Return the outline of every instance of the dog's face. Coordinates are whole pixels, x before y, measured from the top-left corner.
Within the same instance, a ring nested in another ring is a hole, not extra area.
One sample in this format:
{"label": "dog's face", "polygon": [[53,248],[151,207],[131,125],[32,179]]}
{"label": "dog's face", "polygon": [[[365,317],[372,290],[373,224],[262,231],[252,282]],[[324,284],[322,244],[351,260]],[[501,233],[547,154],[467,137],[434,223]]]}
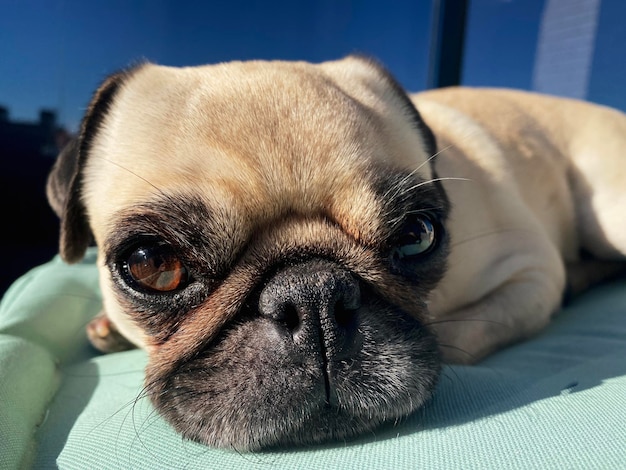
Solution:
{"label": "dog's face", "polygon": [[364,59],[352,58],[319,65],[292,63],[234,63],[181,70],[148,65],[111,77],[97,92],[84,120],[80,137],[62,156],[50,180],[51,202],[62,218],[61,254],[69,261],[80,259],[92,235],[99,247],[99,265],[105,312],[126,337],[149,352],[146,389],[157,409],[185,436],[211,445],[248,449],[346,438],[403,416],[420,407],[431,394],[440,368],[437,344],[428,327],[427,295],[443,275],[447,250],[444,224],[447,200],[428,161],[434,150],[433,138],[406,96],[383,70]]}

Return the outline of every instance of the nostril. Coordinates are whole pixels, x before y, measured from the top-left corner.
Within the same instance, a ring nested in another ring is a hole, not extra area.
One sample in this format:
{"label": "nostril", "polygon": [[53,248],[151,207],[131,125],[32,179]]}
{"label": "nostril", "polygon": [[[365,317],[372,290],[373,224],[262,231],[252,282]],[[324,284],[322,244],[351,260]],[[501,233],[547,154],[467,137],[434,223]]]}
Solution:
{"label": "nostril", "polygon": [[355,324],[356,318],[356,314],[357,310],[354,308],[350,308],[346,306],[343,300],[339,300],[335,305],[334,311],[334,315],[337,326],[341,329],[345,330],[349,330],[353,328]]}
{"label": "nostril", "polygon": [[339,296],[335,302],[333,314],[338,327],[345,332],[350,332],[356,329],[358,311],[361,305],[361,296],[359,283],[349,275],[343,278],[339,288]]}
{"label": "nostril", "polygon": [[278,319],[277,317],[277,321],[285,326],[289,331],[293,333],[297,331],[300,327],[301,323],[301,316],[296,307],[290,304],[284,305],[282,313]]}

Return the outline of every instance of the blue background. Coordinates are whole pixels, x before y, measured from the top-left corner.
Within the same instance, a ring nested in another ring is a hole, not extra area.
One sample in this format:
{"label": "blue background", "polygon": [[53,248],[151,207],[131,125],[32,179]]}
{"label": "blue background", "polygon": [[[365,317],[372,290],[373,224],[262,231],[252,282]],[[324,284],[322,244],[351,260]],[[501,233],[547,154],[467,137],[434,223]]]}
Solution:
{"label": "blue background", "polygon": [[[0,14],[0,104],[9,108],[11,120],[36,120],[38,110],[44,107],[58,110],[61,123],[74,130],[91,93],[104,76],[137,60],[145,59],[168,65],[186,65],[252,58],[322,61],[357,52],[373,55],[385,63],[407,89],[417,91],[426,86],[432,3],[426,0],[375,1],[371,0],[332,1],[284,0],[263,2],[243,0],[197,2],[176,0],[2,0]],[[544,0],[475,0],[470,3],[463,77],[463,84],[530,88],[539,26]],[[621,24],[626,14],[626,1],[604,0],[602,4],[591,77],[588,89],[588,99],[626,109],[626,93],[621,91],[626,78],[625,56],[626,30]]]}

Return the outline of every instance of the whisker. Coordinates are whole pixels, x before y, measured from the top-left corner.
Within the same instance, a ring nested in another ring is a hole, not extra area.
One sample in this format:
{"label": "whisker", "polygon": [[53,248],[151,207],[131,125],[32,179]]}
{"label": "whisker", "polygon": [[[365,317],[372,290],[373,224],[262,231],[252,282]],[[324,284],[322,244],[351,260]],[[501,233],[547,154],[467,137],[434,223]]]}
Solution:
{"label": "whisker", "polygon": [[472,319],[457,319],[451,318],[453,319],[447,319],[437,320],[425,323],[423,326],[427,327],[429,326],[447,323],[476,322],[490,323],[495,324],[499,326],[503,326],[510,327],[505,323],[496,321],[488,319],[470,318]]}
{"label": "whisker", "polygon": [[407,215],[414,214],[427,213],[443,209],[442,207],[438,206],[436,207],[426,207],[407,211],[388,221],[387,226],[394,227],[400,223],[404,221]]}
{"label": "whisker", "polygon": [[[94,426],[89,432],[89,434],[93,432],[100,427],[103,426],[125,410],[127,410],[129,414],[133,406],[135,406],[138,401],[148,396],[143,394],[147,386],[144,386],[137,396],[130,400],[119,408],[119,409],[109,416]],[[121,432],[121,425],[118,435],[118,439]],[[125,421],[126,416],[122,421],[122,426]]]}
{"label": "whisker", "polygon": [[[446,378],[452,382],[455,380],[461,380],[460,376],[455,368],[447,367],[448,368],[444,368],[443,367],[441,376]],[[454,376],[455,377],[452,377],[447,373],[451,372]]]}
{"label": "whisker", "polygon": [[122,372],[108,373],[80,374],[76,374],[69,372],[64,372],[64,376],[74,378],[87,378],[110,377],[122,377],[126,375],[136,374],[143,373],[143,369],[138,369],[136,370],[130,370]]}
{"label": "whisker", "polygon": [[432,155],[426,160],[422,163],[414,170],[412,171],[410,175],[412,176],[416,173],[422,168],[426,165],[433,161],[433,160],[444,152],[455,146],[452,143],[440,149]]}
{"label": "whisker", "polygon": [[140,434],[144,426],[145,420],[138,429],[137,424],[135,417],[135,406],[133,406],[132,411],[131,417],[132,421],[133,429],[135,433],[135,438],[131,444],[131,450],[134,444],[135,440],[139,442],[141,446],[155,461],[160,461],[157,455],[153,453],[150,449],[145,443],[141,437]]}
{"label": "whisker", "polygon": [[56,293],[42,294],[33,294],[28,297],[31,299],[43,300],[48,299],[53,300],[53,299],[65,297],[81,299],[96,302],[102,302],[102,298],[96,295],[82,294],[73,293],[55,292]]}
{"label": "whisker", "polygon": [[415,169],[415,170],[411,172],[411,175],[413,175],[423,167],[429,163],[433,160],[438,156],[453,147],[454,147],[454,144],[448,144],[448,145],[442,148],[436,152],[432,155]]}
{"label": "whisker", "polygon": [[166,196],[161,189],[144,177],[124,166],[118,163],[104,157],[99,157],[100,159],[121,169],[131,174],[139,179],[143,181],[155,189],[160,194]]}
{"label": "whisker", "polygon": [[440,178],[435,178],[425,181],[419,183],[411,187],[406,189],[407,193],[427,184],[430,184],[441,181],[447,181],[451,180],[458,181],[474,181],[468,178],[458,177],[438,177]]}
{"label": "whisker", "polygon": [[393,187],[387,190],[383,195],[383,200],[390,196],[392,191],[396,189],[396,196],[404,184],[405,184],[419,172],[424,166],[428,164],[438,156],[454,146],[453,144],[449,144],[432,155],[419,165],[413,170],[406,175]]}
{"label": "whisker", "polygon": [[461,352],[473,360],[471,361],[476,361],[478,357],[461,348],[456,346],[445,344],[439,343],[439,346],[442,347],[455,350]]}
{"label": "whisker", "polygon": [[493,236],[505,233],[510,233],[519,232],[528,235],[537,235],[537,232],[532,230],[517,228],[497,228],[497,229],[489,231],[478,233],[470,237],[463,239],[459,241],[453,241],[450,247],[456,247],[460,245],[480,239],[486,237]]}
{"label": "whisker", "polygon": [[153,188],[157,193],[163,197],[175,207],[185,212],[185,208],[179,203],[178,198],[173,197],[164,192],[163,190],[146,178],[124,166],[118,163],[104,157],[97,157],[102,160],[115,166],[127,172],[132,175],[141,180]]}

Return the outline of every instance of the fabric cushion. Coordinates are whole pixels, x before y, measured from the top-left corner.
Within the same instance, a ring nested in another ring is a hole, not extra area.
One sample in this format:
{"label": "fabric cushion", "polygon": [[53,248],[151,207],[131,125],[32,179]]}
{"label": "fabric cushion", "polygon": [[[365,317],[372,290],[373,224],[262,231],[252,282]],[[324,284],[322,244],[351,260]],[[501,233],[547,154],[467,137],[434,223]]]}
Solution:
{"label": "fabric cushion", "polygon": [[83,327],[101,307],[93,250],[80,265],[66,266],[58,258],[35,269],[16,282],[0,303],[0,468],[112,468],[331,469],[498,468],[626,468],[626,280],[593,290],[559,314],[549,328],[533,339],[500,352],[476,366],[446,366],[434,399],[423,409],[395,426],[391,425],[356,440],[306,448],[248,454],[209,448],[180,438],[154,410],[141,388],[147,355],[139,350],[100,356],[87,343]]}

